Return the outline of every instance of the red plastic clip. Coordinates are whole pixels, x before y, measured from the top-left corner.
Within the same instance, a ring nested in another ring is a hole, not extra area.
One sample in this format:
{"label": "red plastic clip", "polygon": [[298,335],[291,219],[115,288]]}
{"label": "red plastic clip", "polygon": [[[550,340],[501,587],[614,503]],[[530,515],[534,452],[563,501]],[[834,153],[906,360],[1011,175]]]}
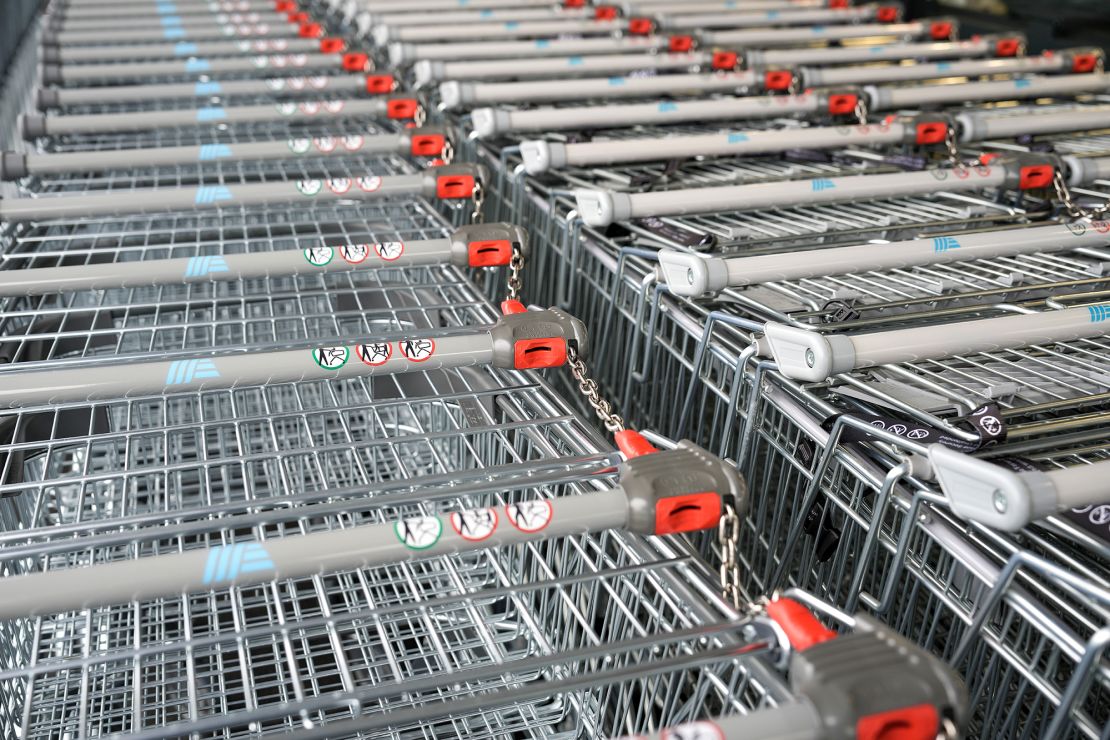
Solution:
{"label": "red plastic clip", "polygon": [[411,119],[415,117],[420,107],[419,101],[413,98],[396,98],[388,101],[386,107],[387,117],[394,120],[401,119]]}
{"label": "red plastic clip", "polygon": [[1055,172],[1054,166],[1049,164],[1042,165],[1034,165],[1022,167],[1019,174],[1019,189],[1026,190],[1040,188],[1048,186],[1052,182]]}
{"label": "red plastic clip", "polygon": [[329,54],[342,52],[346,47],[346,43],[342,38],[334,37],[329,37],[321,40],[319,49],[321,53]]}
{"label": "red plastic clip", "polygon": [[432,157],[441,154],[446,144],[446,137],[442,134],[418,134],[411,137],[411,154],[415,156]]}
{"label": "red plastic clip", "polygon": [[276,0],[274,4],[274,10],[278,13],[286,13],[295,12],[298,8],[297,3],[292,0]]}
{"label": "red plastic clip", "polygon": [[324,30],[320,23],[303,23],[298,30],[298,36],[302,38],[319,38],[323,36]]}
{"label": "red plastic clip", "polygon": [[668,51],[672,53],[683,53],[691,51],[694,47],[694,38],[689,35],[676,35],[670,37],[668,41]]}
{"label": "red plastic clip", "polygon": [[721,498],[716,492],[702,492],[664,498],[657,501],[655,512],[655,534],[662,535],[683,532],[692,532],[715,528],[721,519],[722,509]]}
{"label": "red plastic clip", "polygon": [[930,24],[929,29],[930,37],[934,40],[946,40],[952,38],[954,31],[954,27],[952,21],[937,21]]}
{"label": "red plastic clip", "polygon": [[353,52],[344,54],[341,61],[341,65],[344,70],[350,72],[360,72],[367,71],[370,67],[370,59],[367,53]]}
{"label": "red plastic clip", "polygon": [[784,91],[789,90],[794,81],[794,76],[790,71],[784,70],[765,71],[764,78],[764,86],[766,90]]}
{"label": "red plastic clip", "polygon": [[1017,56],[1021,48],[1022,44],[1021,40],[1015,37],[999,38],[995,44],[995,55],[1001,57],[1010,57]]}
{"label": "red plastic clip", "polygon": [[948,131],[948,123],[941,121],[931,121],[917,124],[915,142],[919,145],[930,145],[942,143],[944,141]]}
{"label": "red plastic clip", "polygon": [[876,12],[876,21],[883,23],[891,23],[896,21],[899,19],[901,12],[901,8],[898,6],[880,6]]}
{"label": "red plastic clip", "polygon": [[483,240],[468,243],[468,262],[471,267],[485,267],[504,266],[510,263],[512,256],[512,246],[509,240]]}
{"label": "red plastic clip", "polygon": [[834,9],[845,8],[849,6],[849,0],[829,0],[828,7]]}
{"label": "red plastic clip", "polygon": [[618,8],[615,6],[608,6],[604,5],[595,7],[594,19],[599,20],[612,20],[618,17]]}
{"label": "red plastic clip", "polygon": [[578,8],[585,7],[587,1],[583,0],[563,0],[563,7],[568,8]]}
{"label": "red plastic clip", "polygon": [[787,598],[781,598],[769,602],[766,608],[768,616],[783,629],[792,647],[800,652],[813,646],[835,638],[837,634],[823,626],[808,609],[798,602]]}
{"label": "red plastic clip", "polygon": [[849,115],[855,112],[856,107],[859,101],[858,95],[849,93],[829,94],[827,111],[831,115]]}
{"label": "red plastic clip", "polygon": [[651,34],[655,27],[655,23],[652,19],[644,17],[638,17],[629,19],[628,32],[632,35],[646,36]]}
{"label": "red plastic clip", "polygon": [[567,355],[567,347],[565,339],[560,338],[535,339],[517,340],[514,345],[514,367],[518,369],[529,369],[559,367],[566,363]]}
{"label": "red plastic clip", "polygon": [[1072,61],[1072,73],[1090,73],[1097,69],[1099,58],[1097,54],[1090,53],[1074,54]]}
{"label": "red plastic clip", "polygon": [[309,14],[303,11],[298,12],[292,12],[287,14],[287,18],[290,23],[302,24],[311,22]]}
{"label": "red plastic clip", "polygon": [[737,52],[731,51],[717,51],[712,54],[711,63],[712,69],[720,71],[735,69],[739,63],[739,56]]}
{"label": "red plastic clip", "polygon": [[391,92],[394,88],[395,84],[395,80],[392,75],[384,74],[386,75],[369,75],[366,79],[366,91],[370,94],[382,94]]}
{"label": "red plastic clip", "polygon": [[857,740],[931,740],[940,734],[940,718],[936,708],[929,704],[920,704],[862,717],[857,721],[856,736]]}
{"label": "red plastic clip", "polygon": [[436,196],[441,199],[462,199],[471,197],[475,187],[475,178],[470,175],[446,175],[437,177],[436,188]]}
{"label": "red plastic clip", "polygon": [[521,301],[517,300],[504,300],[500,305],[503,315],[519,314],[527,312],[527,309]]}
{"label": "red plastic clip", "polygon": [[614,438],[618,448],[626,457],[630,459],[657,452],[659,451],[644,437],[637,431],[627,429],[615,433]]}
{"label": "red plastic clip", "polygon": [[982,165],[988,165],[1000,156],[999,154],[995,153],[982,153],[978,158],[979,163]]}

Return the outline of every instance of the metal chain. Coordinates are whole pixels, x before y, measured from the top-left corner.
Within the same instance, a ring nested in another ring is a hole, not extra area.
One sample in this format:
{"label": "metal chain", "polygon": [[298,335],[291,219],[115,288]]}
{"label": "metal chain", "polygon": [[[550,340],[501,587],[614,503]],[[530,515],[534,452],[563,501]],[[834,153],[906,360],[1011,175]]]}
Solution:
{"label": "metal chain", "polygon": [[949,161],[954,167],[962,163],[957,141],[957,135],[954,125],[948,125],[946,133],[944,143],[947,149]]}
{"label": "metal chain", "polygon": [[442,161],[443,165],[448,165],[452,163],[454,155],[454,145],[450,139],[446,139],[442,150],[440,158]]}
{"label": "metal chain", "polygon": [[1110,212],[1110,200],[1097,207],[1088,209],[1081,206],[1074,201],[1072,194],[1064,179],[1062,171],[1057,167],[1053,179],[1053,186],[1058,197],[1070,216],[1074,218],[1083,218],[1098,219]]}
{"label": "metal chain", "polygon": [[868,106],[863,96],[859,96],[857,100],[854,111],[859,123],[864,125],[868,123]]}
{"label": "metal chain", "polygon": [[586,398],[597,416],[610,433],[614,433],[624,431],[626,427],[623,418],[613,411],[611,405],[606,399],[602,398],[596,381],[589,377],[588,369],[584,362],[579,358],[575,349],[568,346],[567,354],[569,367],[572,375],[578,384],[579,390]]}
{"label": "metal chain", "polygon": [[720,551],[721,561],[719,572],[723,597],[737,610],[742,609],[740,579],[741,575],[739,561],[737,555],[740,531],[740,524],[739,517],[734,507],[730,504],[726,503],[724,507],[724,514],[719,521],[718,528],[718,543]]}
{"label": "metal chain", "polygon": [[521,291],[523,284],[521,277],[521,272],[524,266],[524,258],[520,248],[514,248],[513,252],[509,265],[509,276],[507,280],[508,296],[508,300],[519,300]]}
{"label": "metal chain", "polygon": [[482,207],[485,197],[481,182],[476,179],[472,193],[473,209],[470,218],[471,223],[476,224],[484,223],[484,216],[482,212]]}

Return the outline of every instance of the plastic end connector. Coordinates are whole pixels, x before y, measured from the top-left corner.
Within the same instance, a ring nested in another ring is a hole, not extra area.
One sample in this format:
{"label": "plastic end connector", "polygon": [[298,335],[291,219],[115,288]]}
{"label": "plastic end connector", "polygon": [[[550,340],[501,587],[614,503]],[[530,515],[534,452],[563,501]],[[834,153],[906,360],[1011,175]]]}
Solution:
{"label": "plastic end connector", "polygon": [[396,42],[388,45],[388,54],[390,62],[393,67],[400,67],[405,65],[411,55],[411,47],[407,44]]}
{"label": "plastic end connector", "polygon": [[46,116],[39,114],[28,113],[20,115],[20,129],[25,140],[32,140],[47,135],[46,128]]}
{"label": "plastic end connector", "polygon": [[60,96],[58,90],[40,87],[36,90],[35,97],[35,103],[38,110],[47,110],[53,108],[59,107],[60,101]]}
{"label": "plastic end connector", "polygon": [[575,195],[578,214],[587,226],[598,227],[607,226],[615,222],[625,220],[631,217],[631,200],[627,194],[598,190],[577,190]]}
{"label": "plastic end connector", "polygon": [[62,70],[60,65],[47,63],[42,65],[41,72],[41,78],[44,85],[59,85],[63,84]]}
{"label": "plastic end connector", "polygon": [[837,335],[822,335],[814,331],[769,322],[765,327],[765,337],[780,372],[790,379],[805,382],[818,382],[826,380],[832,376],[852,369],[854,362],[854,349],[849,338]]}
{"label": "plastic end connector", "polygon": [[727,287],[728,277],[727,265],[724,260],[691,253],[668,249],[659,251],[659,264],[661,275],[673,295],[692,298],[710,296]]}
{"label": "plastic end connector", "polygon": [[929,447],[928,458],[954,513],[963,518],[1005,531],[1018,531],[1032,521],[1054,513],[1057,509],[1057,497],[1049,479],[1039,471],[1017,472],[935,443]]}
{"label": "plastic end connector", "polygon": [[558,142],[549,142],[541,140],[529,140],[521,143],[520,148],[525,171],[533,175],[547,172],[553,169],[557,169],[565,166],[567,161],[566,146]]}
{"label": "plastic end connector", "polygon": [[486,138],[495,136],[506,129],[510,125],[509,112],[492,108],[479,108],[471,111],[471,123],[474,134],[479,138]]}
{"label": "plastic end connector", "polygon": [[472,99],[473,85],[457,81],[447,81],[440,84],[439,89],[440,100],[444,108],[448,110],[454,110],[462,107]]}
{"label": "plastic end connector", "polygon": [[7,181],[17,180],[27,176],[29,172],[27,168],[26,155],[18,152],[0,152],[0,180]]}
{"label": "plastic end connector", "polygon": [[414,77],[414,83],[417,88],[442,80],[445,75],[445,66],[443,62],[432,60],[419,60],[413,65],[412,69]]}
{"label": "plastic end connector", "polygon": [[394,40],[395,34],[393,27],[386,25],[379,25],[371,29],[371,36],[376,46],[382,47],[387,46],[390,42]]}

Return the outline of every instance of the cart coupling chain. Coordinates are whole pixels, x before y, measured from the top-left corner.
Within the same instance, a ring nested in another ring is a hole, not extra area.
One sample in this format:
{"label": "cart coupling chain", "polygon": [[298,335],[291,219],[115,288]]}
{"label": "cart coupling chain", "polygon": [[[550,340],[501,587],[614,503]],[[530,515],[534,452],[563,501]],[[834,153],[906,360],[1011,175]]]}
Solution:
{"label": "cart coupling chain", "polygon": [[492,363],[496,368],[533,369],[559,367],[567,363],[569,356],[582,352],[587,344],[587,334],[584,323],[556,308],[534,311],[526,310],[518,301],[505,301],[505,314],[489,331],[492,339],[493,355]]}

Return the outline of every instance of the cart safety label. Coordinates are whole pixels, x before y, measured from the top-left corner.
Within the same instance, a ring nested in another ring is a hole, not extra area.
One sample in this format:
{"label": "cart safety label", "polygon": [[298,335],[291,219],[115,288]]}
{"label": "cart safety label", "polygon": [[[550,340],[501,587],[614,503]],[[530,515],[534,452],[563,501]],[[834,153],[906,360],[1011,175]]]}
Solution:
{"label": "cart safety label", "polygon": [[269,61],[267,57],[263,56],[257,56],[252,58],[252,62],[255,67],[261,69],[265,68],[269,66]]}
{"label": "cart safety label", "polygon": [[337,195],[342,195],[347,193],[352,187],[352,180],[348,178],[333,178],[325,181],[328,190]]}
{"label": "cart safety label", "polygon": [[295,103],[288,102],[290,103],[281,103],[275,106],[279,114],[285,116],[291,116],[296,113],[297,107]]}
{"label": "cart safety label", "polygon": [[317,137],[313,141],[314,145],[320,152],[327,153],[333,152],[338,147],[338,138],[331,136]]}
{"label": "cart safety label", "polygon": [[[924,445],[937,443],[961,452],[973,452],[991,444],[1005,440],[1007,429],[997,404],[984,404],[965,417],[951,420],[954,426],[971,427],[978,439],[970,440],[956,436],[947,431],[918,423],[881,415],[867,416],[867,424],[876,429]],[[859,442],[874,438],[865,431],[846,425],[842,431],[842,440]],[[824,420],[823,427],[831,429],[836,416]]]}
{"label": "cart safety label", "polygon": [[1091,322],[1096,323],[1110,320],[1110,304],[1101,304],[1088,307]]}
{"label": "cart safety label", "polygon": [[508,521],[517,529],[526,533],[533,533],[541,531],[549,525],[553,517],[553,509],[549,500],[532,500],[506,505],[505,509]]}
{"label": "cart safety label", "polygon": [[472,542],[479,542],[487,539],[495,532],[498,525],[498,516],[496,510],[492,508],[482,508],[459,512],[451,514],[450,523],[455,532],[463,539]]}
{"label": "cart safety label", "polygon": [[716,724],[708,721],[698,721],[664,729],[661,734],[661,740],[724,740],[724,734]]}
{"label": "cart safety label", "polygon": [[382,182],[382,178],[378,176],[366,176],[355,179],[360,189],[364,192],[374,192],[381,188]]}
{"label": "cart safety label", "polygon": [[188,260],[184,274],[185,279],[200,277],[215,273],[225,272],[229,272],[230,269],[224,257],[219,255],[208,255],[193,257]]}
{"label": "cart safety label", "polygon": [[404,253],[404,244],[401,242],[382,242],[374,245],[374,250],[381,259],[385,261],[393,261],[399,258]]}
{"label": "cart safety label", "polygon": [[935,253],[941,253],[956,249],[960,249],[962,246],[956,238],[952,237],[937,237],[932,240]]}
{"label": "cart safety label", "polygon": [[194,202],[197,205],[206,205],[214,203],[233,199],[230,189],[225,186],[199,186],[196,191]]}
{"label": "cart safety label", "polygon": [[304,154],[310,150],[312,143],[310,139],[306,138],[298,138],[296,139],[290,139],[287,143],[290,150],[291,151],[296,154]]}
{"label": "cart safety label", "polygon": [[325,89],[329,83],[327,76],[318,75],[308,76],[308,84],[315,89]]}
{"label": "cart safety label", "polygon": [[166,386],[182,384],[189,384],[197,380],[220,378],[220,374],[211,359],[189,359],[171,362],[167,371],[165,382]]}
{"label": "cart safety label", "polygon": [[423,550],[430,548],[438,542],[442,533],[442,521],[437,517],[412,517],[399,520],[394,525],[394,530],[399,541],[410,549]]}
{"label": "cart safety label", "polygon": [[364,244],[348,244],[340,247],[340,253],[343,259],[349,264],[356,265],[364,261],[368,256],[370,252],[370,245]]}
{"label": "cart safety label", "polygon": [[1093,228],[1098,234],[1107,234],[1110,230],[1110,221],[1094,221],[1089,224],[1079,221],[1065,224],[1066,228],[1075,236],[1081,236],[1087,232],[1088,228]]}
{"label": "cart safety label", "polygon": [[278,78],[266,78],[265,83],[271,90],[280,91],[284,89],[287,83],[286,79]]}
{"label": "cart safety label", "polygon": [[398,345],[403,356],[411,362],[423,362],[431,358],[435,350],[435,344],[433,339],[411,339],[399,341]]}
{"label": "cart safety label", "polygon": [[1066,516],[1084,529],[1100,539],[1105,543],[1110,543],[1110,504],[1101,504],[1082,507],[1065,512]]}
{"label": "cart safety label", "polygon": [[331,101],[327,101],[323,103],[323,108],[328,112],[332,114],[337,114],[342,111],[345,105],[345,101],[339,100],[333,100]]}
{"label": "cart safety label", "polygon": [[342,146],[348,151],[355,151],[361,148],[365,141],[363,136],[359,135],[350,135],[342,137]]}
{"label": "cart safety label", "polygon": [[204,585],[236,580],[241,574],[271,572],[275,569],[275,565],[264,546],[258,543],[243,543],[224,546],[210,548],[206,562],[203,580]]}
{"label": "cart safety label", "polygon": [[358,345],[356,349],[356,353],[360,360],[367,365],[374,367],[383,365],[392,357],[392,345],[388,342],[375,342],[371,343]]}
{"label": "cart safety label", "polygon": [[331,347],[323,347],[312,350],[312,355],[313,359],[319,367],[329,370],[336,370],[344,366],[348,360],[349,356],[349,349],[344,346],[333,346]]}
{"label": "cart safety label", "polygon": [[297,190],[303,195],[310,197],[314,196],[321,192],[324,186],[323,181],[314,179],[310,180],[301,180],[296,183]]}
{"label": "cart safety label", "polygon": [[814,192],[819,192],[836,188],[836,183],[829,179],[818,178],[811,181],[811,190]]}
{"label": "cart safety label", "polygon": [[310,264],[317,267],[321,267],[330,263],[334,256],[334,250],[330,247],[322,246],[303,249],[303,253],[306,260]]}
{"label": "cart safety label", "polygon": [[312,101],[307,101],[302,103],[298,106],[301,112],[307,115],[314,115],[320,111],[322,105],[318,102]]}

